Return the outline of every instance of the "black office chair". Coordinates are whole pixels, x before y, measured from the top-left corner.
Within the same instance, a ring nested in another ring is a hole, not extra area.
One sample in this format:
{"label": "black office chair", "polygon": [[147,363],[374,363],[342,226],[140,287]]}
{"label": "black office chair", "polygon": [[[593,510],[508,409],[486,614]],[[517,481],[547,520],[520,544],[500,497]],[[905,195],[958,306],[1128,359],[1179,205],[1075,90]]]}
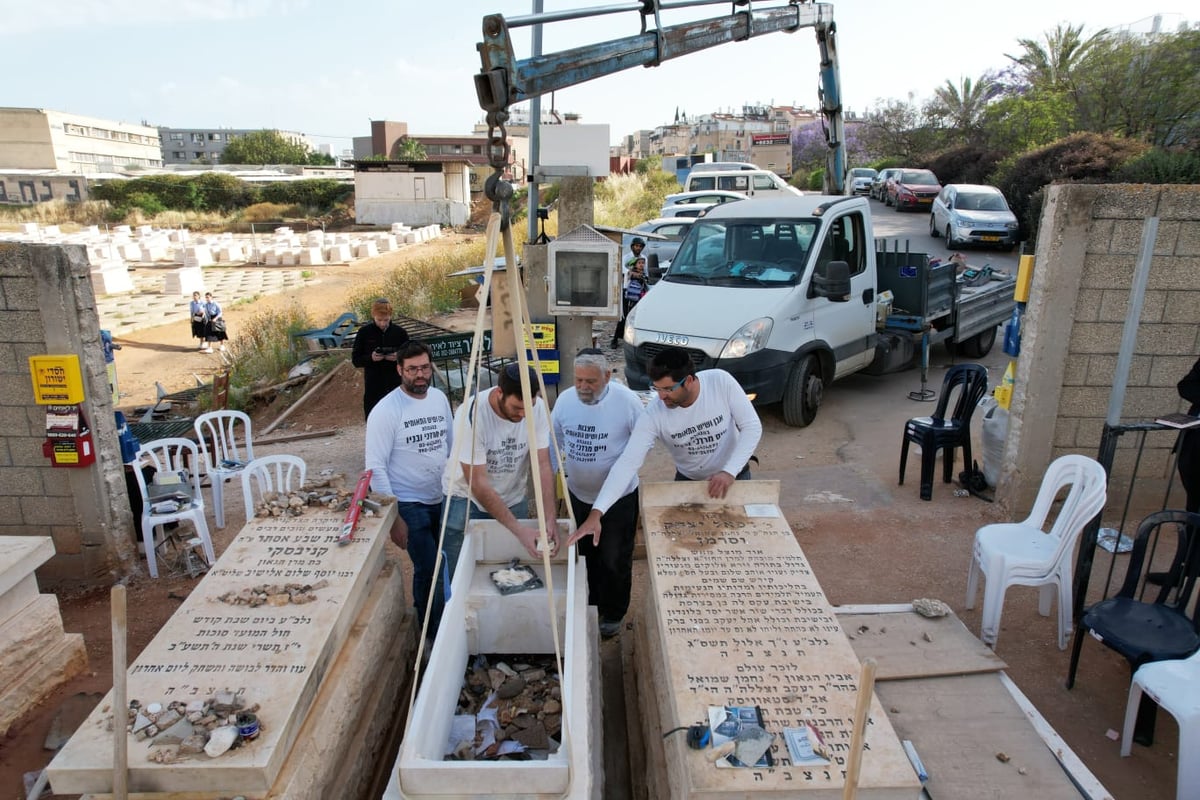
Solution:
{"label": "black office chair", "polygon": [[[1200,649],[1200,603],[1192,602],[1200,570],[1200,553],[1196,533],[1200,528],[1200,514],[1167,509],[1147,516],[1138,528],[1124,582],[1116,595],[1090,606],[1084,613],[1075,633],[1066,688],[1073,687],[1085,632],[1092,633],[1101,643],[1122,655],[1130,663],[1131,673],[1145,663],[1186,658]],[[1150,573],[1162,526],[1176,525],[1179,539],[1166,573]],[[1143,703],[1134,738],[1142,744],[1152,742],[1154,707],[1152,703]]]}
{"label": "black office chair", "polygon": [[[921,446],[921,477],[920,496],[922,500],[931,500],[933,475],[937,450],[943,450],[943,482],[951,483],[956,448],[962,447],[966,466],[971,469],[972,461],[970,422],[975,409],[987,388],[987,369],[980,364],[959,364],[950,368],[944,379],[940,396],[933,416],[912,418],[905,425],[899,469],[899,484],[903,485],[910,441]],[[945,417],[952,394],[957,398],[951,416]]]}

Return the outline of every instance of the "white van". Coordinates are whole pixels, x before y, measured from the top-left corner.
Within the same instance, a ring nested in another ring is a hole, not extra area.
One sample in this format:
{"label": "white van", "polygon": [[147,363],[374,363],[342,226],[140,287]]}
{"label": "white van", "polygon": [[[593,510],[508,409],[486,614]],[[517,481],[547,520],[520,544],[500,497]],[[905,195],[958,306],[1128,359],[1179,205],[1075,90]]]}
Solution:
{"label": "white van", "polygon": [[698,171],[694,169],[688,176],[684,189],[688,192],[718,190],[736,192],[751,197],[779,197],[798,196],[802,193],[790,186],[774,173],[767,170],[719,171]]}

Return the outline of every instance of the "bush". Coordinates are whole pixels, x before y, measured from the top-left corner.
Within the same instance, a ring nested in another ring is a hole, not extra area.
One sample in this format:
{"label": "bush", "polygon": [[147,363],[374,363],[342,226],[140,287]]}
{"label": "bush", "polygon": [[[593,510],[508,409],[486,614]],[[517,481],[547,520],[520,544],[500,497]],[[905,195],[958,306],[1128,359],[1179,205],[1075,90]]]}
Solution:
{"label": "bush", "polygon": [[236,330],[231,330],[230,354],[233,360],[230,391],[230,407],[245,408],[250,389],[279,382],[285,379],[288,371],[300,360],[302,354],[294,349],[292,335],[314,327],[302,305],[296,303],[282,309],[269,309],[253,316]]}
{"label": "bush", "polygon": [[260,202],[245,208],[241,213],[240,217],[243,222],[253,223],[273,221],[280,221],[287,218],[304,217],[303,210],[295,206],[269,202]]}
{"label": "bush", "polygon": [[675,177],[660,171],[656,173],[614,175],[595,185],[595,220],[597,224],[616,227],[631,228],[640,223],[658,216],[667,194],[679,191],[679,186]]}
{"label": "bush", "polygon": [[822,191],[824,186],[824,176],[825,170],[822,168],[809,171],[807,182],[807,187],[809,190]]}
{"label": "bush", "polygon": [[298,205],[313,209],[320,213],[324,213],[338,203],[344,203],[354,192],[354,184],[346,184],[330,179],[314,179],[300,181],[268,183],[261,188],[261,201],[289,205]]}
{"label": "bush", "polygon": [[[1034,196],[1042,188],[1057,182],[1111,182],[1121,166],[1146,152],[1149,146],[1136,141],[1086,132],[1073,134],[1043,147],[1026,153],[1018,157],[1006,159],[999,164],[991,182],[1002,190],[1023,228],[1023,238],[1035,241],[1037,225]],[[1035,205],[1040,211],[1040,202]]]}
{"label": "bush", "polygon": [[942,152],[926,162],[924,166],[933,171],[943,184],[959,183],[978,184],[986,184],[989,178],[1005,155],[1003,152],[976,145],[965,145]]}
{"label": "bush", "polygon": [[1180,149],[1165,149],[1155,148],[1127,162],[1117,170],[1114,179],[1126,183],[1175,184],[1200,184],[1200,151],[1188,151]]}
{"label": "bush", "polygon": [[[390,298],[395,314],[421,319],[427,318],[437,313],[454,310],[460,307],[462,289],[474,282],[468,277],[449,277],[450,273],[480,265],[483,261],[486,247],[483,240],[447,251],[410,260],[391,271],[378,282],[359,287],[348,298],[350,309],[361,319],[369,319],[371,302],[379,296]],[[522,248],[518,245],[518,256]]]}

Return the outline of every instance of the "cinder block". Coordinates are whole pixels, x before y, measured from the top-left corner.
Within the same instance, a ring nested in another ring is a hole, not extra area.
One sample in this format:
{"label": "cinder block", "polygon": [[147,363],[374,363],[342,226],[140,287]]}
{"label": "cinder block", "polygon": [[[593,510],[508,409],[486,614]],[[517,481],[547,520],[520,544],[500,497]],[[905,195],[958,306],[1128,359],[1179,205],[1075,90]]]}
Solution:
{"label": "cinder block", "polygon": [[[30,436],[36,435],[39,431],[30,427],[27,420],[26,409],[20,406],[0,406],[0,430],[5,436],[12,435]],[[7,379],[14,380],[17,378],[11,376]],[[44,421],[42,427],[44,431]]]}
{"label": "cinder block", "polygon": [[1175,243],[1174,255],[1179,256],[1200,256],[1200,218],[1190,220],[1187,224],[1182,225]]}
{"label": "cinder block", "polygon": [[1076,432],[1078,428],[1079,422],[1078,418],[1059,416],[1056,420],[1052,442],[1055,447],[1064,447],[1069,448],[1075,445]]}
{"label": "cinder block", "polygon": [[1104,418],[1084,418],[1077,421],[1075,441],[1071,449],[1075,452],[1080,452],[1094,456],[1098,451],[1103,430]]}
{"label": "cinder block", "polygon": [[32,497],[44,495],[42,479],[36,468],[5,467],[0,469],[0,483],[5,494]]}
{"label": "cinder block", "polygon": [[1075,306],[1075,314],[1074,318],[1076,322],[1094,322],[1101,321],[1100,313],[1103,297],[1105,290],[1099,289],[1081,289],[1077,295]]}
{"label": "cinder block", "polygon": [[8,436],[6,440],[8,445],[11,465],[17,467],[35,467],[49,469],[48,462],[42,454],[42,443],[45,438],[37,437]]}
{"label": "cinder block", "polygon": [[[1150,373],[1146,382],[1147,386],[1160,387],[1169,390],[1173,397],[1181,405],[1185,402],[1177,396],[1177,384],[1190,370],[1197,360],[1193,355],[1163,355],[1154,357]],[[1169,410],[1175,410],[1173,405]]]}
{"label": "cinder block", "polygon": [[1061,394],[1058,412],[1058,416],[1075,417],[1093,417],[1103,419],[1107,410],[1108,393],[1096,387],[1063,387]]}
{"label": "cinder block", "polygon": [[1095,198],[1092,210],[1093,218],[1142,219],[1156,214],[1159,202],[1159,187],[1148,185],[1116,184],[1102,187]]}
{"label": "cinder block", "polygon": [[1151,272],[1147,284],[1149,288],[1162,289],[1173,291],[1187,291],[1200,290],[1200,257],[1156,257],[1152,263]]}
{"label": "cinder block", "polygon": [[5,277],[0,280],[0,289],[3,295],[3,308],[10,311],[21,310],[39,310],[38,292],[35,281],[31,278]]}
{"label": "cinder block", "polygon": [[[1101,291],[1097,320],[1101,322],[1119,322],[1123,324],[1127,313],[1130,290],[1125,287]],[[1166,301],[1166,293],[1161,291],[1147,291],[1144,296],[1142,309],[1139,318],[1141,324],[1161,322],[1163,307]],[[1083,302],[1081,298],[1080,306],[1082,311]]]}
{"label": "cinder block", "polygon": [[[20,517],[20,502],[17,496],[0,495],[0,520],[3,520],[5,524],[15,525],[19,525],[22,521]],[[8,491],[5,489],[0,489],[0,491]]]}
{"label": "cinder block", "polygon": [[1192,353],[1192,346],[1196,332],[1196,326],[1194,322],[1190,324],[1176,324],[1142,325],[1139,329],[1137,339],[1137,348],[1139,352],[1148,352],[1167,355],[1186,355]]}
{"label": "cinder block", "polygon": [[1080,275],[1080,288],[1111,289],[1118,286],[1130,286],[1132,283],[1136,258],[1128,255],[1111,255],[1089,254],[1086,259]]}
{"label": "cinder block", "polygon": [[1200,193],[1195,186],[1173,185],[1159,187],[1159,197],[1157,212],[1160,218],[1164,220],[1179,220],[1192,223],[1192,228],[1200,218]]}
{"label": "cinder block", "polygon": [[29,262],[28,245],[8,242],[0,242],[0,277],[29,277],[32,273]]}
{"label": "cinder block", "polygon": [[1178,221],[1166,221],[1160,220],[1158,231],[1153,252],[1154,256],[1173,256],[1176,251],[1176,246],[1181,230],[1182,224]]}
{"label": "cinder block", "polygon": [[33,497],[21,497],[21,514],[27,524],[45,526],[68,526],[78,524],[75,507],[73,503],[64,502],[62,498]]}
{"label": "cinder block", "polygon": [[[6,439],[0,437],[0,467],[11,466],[12,462],[9,452],[8,444]],[[0,519],[3,519],[3,515],[0,513]]]}
{"label": "cinder block", "polygon": [[43,486],[43,492],[48,497],[70,498],[73,494],[69,478],[70,470],[63,468],[56,469],[52,468],[39,470]]}
{"label": "cinder block", "polygon": [[0,341],[29,343],[45,341],[45,334],[40,313],[36,311],[22,310],[9,310],[0,315]]}
{"label": "cinder block", "polygon": [[1108,219],[1092,219],[1089,223],[1087,230],[1086,254],[1107,254],[1111,243],[1114,225],[1114,220]]}
{"label": "cinder block", "polygon": [[1090,361],[1090,357],[1084,356],[1068,359],[1064,367],[1062,381],[1062,385],[1080,386],[1087,384],[1087,374]]}
{"label": "cinder block", "polygon": [[1078,323],[1072,328],[1069,346],[1069,352],[1073,354],[1095,354],[1114,353],[1118,352],[1123,326],[1118,323]]}
{"label": "cinder block", "polygon": [[1135,256],[1141,251],[1141,241],[1144,231],[1144,221],[1140,218],[1135,219],[1120,219],[1114,220],[1113,232],[1108,251],[1111,254],[1126,254]]}

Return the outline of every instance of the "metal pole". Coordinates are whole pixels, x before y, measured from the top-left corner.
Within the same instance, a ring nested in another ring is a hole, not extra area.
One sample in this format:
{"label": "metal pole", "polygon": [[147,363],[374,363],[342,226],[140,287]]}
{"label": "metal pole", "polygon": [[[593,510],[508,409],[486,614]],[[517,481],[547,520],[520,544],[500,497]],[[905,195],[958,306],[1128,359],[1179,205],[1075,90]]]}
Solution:
{"label": "metal pole", "polygon": [[[541,103],[540,95],[532,98],[530,102],[530,141],[529,158],[526,167],[526,176],[528,187],[528,243],[536,242],[538,236],[538,228],[539,188],[533,167],[538,163],[540,155],[540,129]],[[534,24],[532,32],[532,58],[542,55],[542,24]],[[533,16],[538,16],[542,13],[543,0],[533,0]],[[515,264],[508,267],[513,268]]]}
{"label": "metal pole", "polygon": [[1137,331],[1143,304],[1158,227],[1159,217],[1148,217],[1144,223],[1140,252],[1135,269],[1118,357],[1106,421],[1109,427],[1119,425],[1128,379],[1128,375],[1136,341]]}

